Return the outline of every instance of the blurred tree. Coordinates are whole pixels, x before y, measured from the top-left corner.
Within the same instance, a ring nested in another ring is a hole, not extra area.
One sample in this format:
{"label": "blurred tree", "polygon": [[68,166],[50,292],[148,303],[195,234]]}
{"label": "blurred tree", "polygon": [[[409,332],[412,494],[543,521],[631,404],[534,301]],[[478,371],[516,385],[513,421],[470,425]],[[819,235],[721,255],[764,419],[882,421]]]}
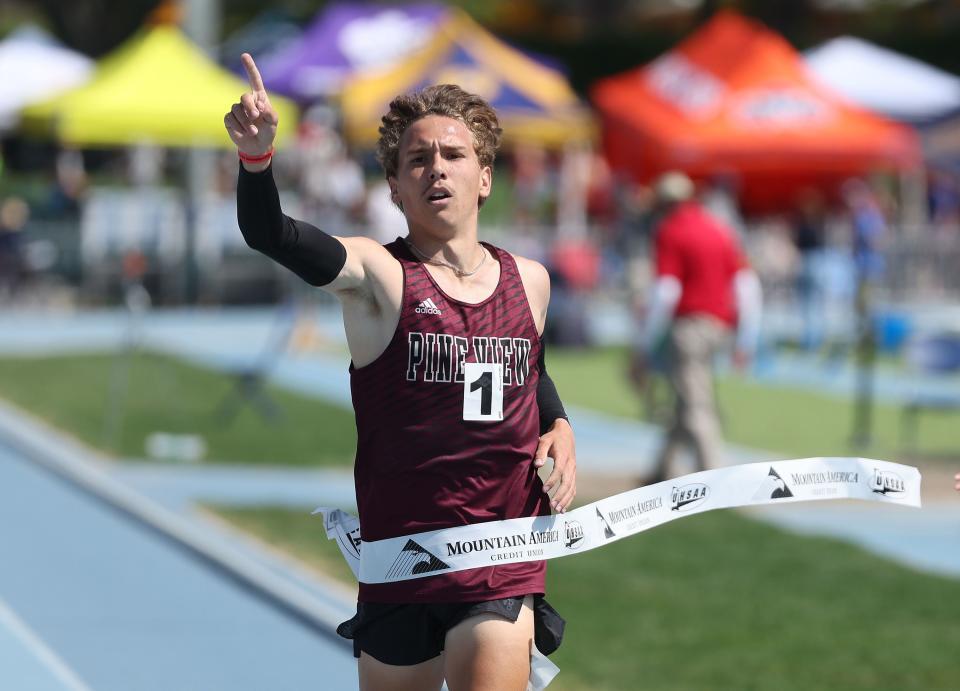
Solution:
{"label": "blurred tree", "polygon": [[[522,0],[446,0],[449,4],[459,6],[489,28],[515,44],[554,57],[567,66],[574,86],[582,92],[597,78],[645,63],[675,44],[719,9],[732,8],[762,21],[801,49],[842,34],[855,35],[960,74],[960,0]],[[110,51],[141,27],[162,0],[0,0],[0,34],[18,19],[44,13],[48,27],[68,45],[97,58]],[[222,35],[227,36],[250,21],[264,8],[263,0],[222,0],[223,24]],[[268,5],[304,24],[332,0],[272,0]],[[391,5],[404,0],[369,0]]]}
{"label": "blurred tree", "polygon": [[[806,33],[810,24],[816,20],[816,0],[744,0],[737,3],[729,3],[736,6],[739,11],[758,19],[775,31],[790,38]],[[703,5],[719,4],[714,0]]]}
{"label": "blurred tree", "polygon": [[0,0],[0,37],[4,37],[23,23],[33,23],[49,30],[48,24],[40,9],[29,3],[18,0]]}
{"label": "blurred tree", "polygon": [[302,25],[306,24],[324,7],[329,4],[329,0],[276,0],[266,3],[261,0],[222,0],[223,25],[222,36],[228,36],[237,30],[246,25],[267,8],[280,14],[296,19]]}
{"label": "blurred tree", "polygon": [[[177,0],[24,0],[18,3],[0,0],[6,16],[6,4],[37,8],[45,15],[50,29],[67,45],[94,57],[99,57],[111,51],[134,33],[164,4],[170,6],[160,11],[168,16],[179,14]],[[263,0],[222,0],[224,25],[222,35],[226,35],[247,23],[264,8]],[[301,21],[306,21],[328,2],[321,0],[274,0],[270,5]]]}
{"label": "blurred tree", "polygon": [[136,31],[159,4],[159,0],[124,0],[120,2],[113,0],[36,0],[35,4],[43,9],[55,34],[68,46],[94,57],[99,57],[113,49]]}
{"label": "blurred tree", "polygon": [[[492,2],[486,25],[515,44],[555,58],[567,66],[572,83],[582,93],[598,78],[643,64],[676,44],[716,12],[727,7],[757,19],[785,37],[800,50],[842,34],[855,35],[960,74],[960,0],[528,0],[522,3]],[[470,10],[469,0],[459,2]]]}

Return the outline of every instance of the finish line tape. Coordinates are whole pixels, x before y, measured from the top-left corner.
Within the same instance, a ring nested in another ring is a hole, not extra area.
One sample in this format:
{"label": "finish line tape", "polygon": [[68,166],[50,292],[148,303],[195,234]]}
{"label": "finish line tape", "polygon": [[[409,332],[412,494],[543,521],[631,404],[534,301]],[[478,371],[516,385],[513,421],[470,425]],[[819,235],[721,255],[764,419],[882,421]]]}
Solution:
{"label": "finish line tape", "polygon": [[550,559],[586,552],[677,519],[715,509],[833,499],[857,499],[919,507],[921,476],[916,468],[887,461],[848,457],[828,457],[746,464],[698,472],[611,496],[562,514],[486,522],[369,542],[362,541],[358,518],[340,510],[321,507],[313,512],[323,514],[327,538],[336,540],[342,554],[359,580],[364,583],[389,583],[502,564]]}

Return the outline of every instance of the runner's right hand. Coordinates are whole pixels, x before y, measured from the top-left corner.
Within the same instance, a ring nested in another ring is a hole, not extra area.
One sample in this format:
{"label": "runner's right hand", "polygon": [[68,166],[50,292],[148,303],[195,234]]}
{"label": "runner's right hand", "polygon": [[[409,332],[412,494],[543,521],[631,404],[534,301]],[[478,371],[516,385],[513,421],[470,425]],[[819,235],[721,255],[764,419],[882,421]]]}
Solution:
{"label": "runner's right hand", "polygon": [[278,115],[271,105],[260,74],[252,57],[247,53],[243,53],[241,59],[250,83],[250,91],[243,94],[240,99],[224,117],[224,124],[231,139],[242,153],[252,156],[259,156],[268,152],[272,146],[277,133]]}

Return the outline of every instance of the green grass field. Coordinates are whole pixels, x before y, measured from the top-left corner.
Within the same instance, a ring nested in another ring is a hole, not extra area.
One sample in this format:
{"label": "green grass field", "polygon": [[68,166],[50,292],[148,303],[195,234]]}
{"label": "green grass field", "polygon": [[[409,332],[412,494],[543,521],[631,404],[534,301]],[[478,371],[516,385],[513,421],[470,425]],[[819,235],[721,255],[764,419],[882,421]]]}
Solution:
{"label": "green grass field", "polygon": [[[130,363],[128,386],[117,386],[123,361],[113,355],[101,354],[29,358],[0,358],[0,395],[95,447],[121,457],[144,458],[146,437],[153,432],[202,434],[208,445],[208,460],[242,463],[272,463],[290,465],[337,465],[347,467],[352,463],[357,439],[352,411],[270,386],[267,391],[282,411],[282,417],[273,423],[266,421],[246,404],[229,424],[217,419],[215,412],[234,386],[229,376],[161,355],[140,352]],[[122,393],[122,418],[112,434],[108,406],[112,390]]]}
{"label": "green grass field", "polygon": [[[923,456],[960,458],[960,437],[957,433],[960,414],[928,414],[921,417],[919,445],[905,453],[900,436],[900,407],[889,403],[877,404],[874,409],[873,443],[866,449],[853,449],[850,444],[853,410],[851,402],[831,396],[782,387],[774,387],[738,376],[722,376],[717,379],[718,399],[722,412],[725,437],[736,444],[779,453],[786,458],[857,455],[894,460]],[[613,348],[587,351],[553,348],[549,353],[548,368],[564,401],[621,417],[640,419],[642,406],[626,375],[626,354],[624,350]]]}
{"label": "green grass field", "polygon": [[[275,424],[267,423],[247,405],[230,425],[219,424],[213,413],[233,385],[229,376],[156,354],[142,353],[133,360],[118,433],[110,434],[107,405],[118,362],[113,355],[78,355],[36,358],[0,358],[0,395],[95,446],[122,457],[143,457],[145,437],[155,431],[202,434],[209,445],[209,461],[350,466],[356,440],[352,413],[338,406],[270,386],[270,396],[280,404],[284,417]],[[960,438],[956,433],[960,414],[926,415],[921,419],[919,448],[905,455],[901,445],[898,406],[878,403],[874,415],[874,443],[867,449],[852,449],[849,443],[852,409],[850,402],[818,393],[766,386],[734,375],[718,379],[718,398],[722,407],[726,437],[732,442],[789,457],[856,454],[894,460],[911,460],[917,456],[960,458]],[[565,402],[630,419],[640,419],[641,403],[624,375],[625,353],[617,348],[586,351],[552,348],[549,368]]]}
{"label": "green grass field", "polygon": [[[242,530],[260,538],[273,547],[295,556],[305,563],[350,586],[356,586],[356,580],[334,543],[325,539],[322,517],[312,515],[306,510],[301,511],[272,507],[239,508],[220,505],[203,505],[207,509],[212,511]],[[340,507],[350,511],[352,507]]]}
{"label": "green grass field", "polygon": [[[958,673],[956,651],[960,649],[960,582],[919,574],[835,540],[795,536],[729,511],[717,511],[676,522],[589,553],[550,561],[548,581],[549,600],[569,622],[563,647],[552,657],[563,670],[551,690],[563,691],[656,689],[661,690],[853,690],[957,689]],[[270,508],[244,510],[216,508],[229,521],[353,586],[355,582],[333,543],[324,539],[318,518],[299,512]]]}

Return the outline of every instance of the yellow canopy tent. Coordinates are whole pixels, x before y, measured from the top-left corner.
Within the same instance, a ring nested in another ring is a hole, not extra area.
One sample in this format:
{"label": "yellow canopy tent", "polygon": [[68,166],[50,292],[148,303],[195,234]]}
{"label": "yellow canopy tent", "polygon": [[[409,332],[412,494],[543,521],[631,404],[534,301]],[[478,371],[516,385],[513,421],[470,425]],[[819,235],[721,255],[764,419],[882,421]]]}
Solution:
{"label": "yellow canopy tent", "polygon": [[347,137],[364,147],[375,143],[381,118],[393,97],[433,84],[454,83],[485,98],[498,112],[506,141],[538,143],[548,147],[558,147],[567,143],[590,141],[594,135],[594,124],[589,110],[583,106],[562,74],[539,63],[504,43],[481,27],[461,11],[451,11],[449,19],[439,24],[434,37],[424,48],[384,72],[360,76],[348,82],[342,94],[342,109]]}
{"label": "yellow canopy tent", "polygon": [[[75,146],[105,146],[143,144],[182,147],[233,147],[223,125],[223,115],[249,86],[246,82],[215,64],[175,26],[159,25],[144,29],[99,62],[93,77],[87,84],[26,108],[22,113],[23,126],[29,132],[51,134],[60,141]],[[296,106],[291,102],[279,97],[271,100],[280,118],[277,145],[296,131]]]}

